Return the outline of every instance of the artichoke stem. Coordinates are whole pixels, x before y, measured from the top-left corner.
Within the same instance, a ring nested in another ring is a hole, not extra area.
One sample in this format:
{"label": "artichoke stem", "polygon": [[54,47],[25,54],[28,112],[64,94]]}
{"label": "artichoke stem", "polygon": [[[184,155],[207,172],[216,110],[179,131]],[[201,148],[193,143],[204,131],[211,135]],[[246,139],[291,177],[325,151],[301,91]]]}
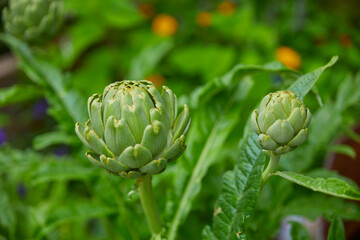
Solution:
{"label": "artichoke stem", "polygon": [[271,153],[270,160],[267,167],[263,173],[262,176],[262,187],[264,187],[264,186],[268,180],[272,175],[275,171],[281,156],[280,154],[276,154],[272,152]]}
{"label": "artichoke stem", "polygon": [[148,222],[148,224],[153,234],[153,237],[157,240],[157,239],[161,239],[161,226],[160,217],[158,211],[153,193],[152,186],[152,175],[148,174],[147,174],[139,178],[138,179],[138,189],[143,209]]}

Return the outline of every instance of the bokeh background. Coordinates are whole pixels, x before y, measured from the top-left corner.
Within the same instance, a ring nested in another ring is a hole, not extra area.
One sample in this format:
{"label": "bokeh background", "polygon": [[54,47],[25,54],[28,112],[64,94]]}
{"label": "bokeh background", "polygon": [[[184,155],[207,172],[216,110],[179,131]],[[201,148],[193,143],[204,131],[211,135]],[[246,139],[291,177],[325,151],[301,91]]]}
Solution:
{"label": "bokeh background", "polygon": [[[179,96],[183,96],[229,71],[236,64],[262,64],[277,61],[298,72],[305,73],[323,65],[334,55],[340,56],[337,64],[324,74],[312,94],[306,101],[310,108],[317,109],[324,103],[334,102],[340,85],[347,81],[352,92],[348,94],[354,97],[359,90],[360,40],[359,1],[317,0],[222,1],[218,0],[178,0],[174,1],[160,0],[147,1],[115,0],[64,0],[64,19],[61,27],[50,40],[28,44],[38,58],[64,72],[64,87],[78,91],[84,100],[94,93],[101,93],[105,86],[115,81],[126,79],[148,79],[158,86],[167,85]],[[132,183],[120,182],[125,186],[118,188],[118,179],[104,175],[94,178],[100,172],[93,169],[83,156],[83,150],[73,131],[73,122],[61,119],[66,118],[56,101],[52,101],[45,89],[40,88],[16,89],[9,93],[1,90],[20,84],[26,85],[32,82],[27,72],[18,68],[18,62],[6,44],[0,43],[0,157],[3,162],[0,167],[0,239],[146,239],[147,230],[142,219],[133,220],[132,214],[142,216],[137,197],[131,198]],[[210,169],[214,177],[207,176],[205,186],[181,232],[181,239],[200,239],[201,229],[212,221],[212,207],[220,191],[221,173],[232,166],[231,161]],[[331,149],[338,154],[322,153],[326,158],[325,165],[351,178],[359,184],[359,143],[346,137],[343,133],[349,130],[341,128],[333,137],[330,142],[342,143],[341,147]],[[275,74],[258,74],[254,79],[259,82],[252,91],[254,103],[243,107],[248,114],[259,99],[270,89],[276,89],[289,85],[279,75]],[[344,121],[354,132],[359,131],[359,103],[344,112]],[[354,221],[346,224],[347,239],[360,239],[360,225]],[[81,168],[75,170],[70,162],[78,161]],[[8,5],[8,0],[0,0],[1,10]],[[172,204],[159,203],[170,212]],[[2,209],[1,203],[11,205],[11,208]],[[111,222],[116,222],[117,229],[111,229]],[[9,95],[18,97],[10,101],[6,100]],[[137,233],[137,224],[145,228]],[[119,210],[123,217],[116,216]]]}

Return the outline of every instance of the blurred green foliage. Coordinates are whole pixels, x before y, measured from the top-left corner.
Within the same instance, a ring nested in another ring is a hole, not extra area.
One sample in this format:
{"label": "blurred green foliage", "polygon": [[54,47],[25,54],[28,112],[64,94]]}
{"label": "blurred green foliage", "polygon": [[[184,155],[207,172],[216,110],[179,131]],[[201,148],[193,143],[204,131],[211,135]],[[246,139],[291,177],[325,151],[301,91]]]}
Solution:
{"label": "blurred green foliage", "polygon": [[[258,197],[251,191],[247,191],[250,177],[256,178],[267,159],[250,157],[251,153],[241,150],[249,146],[256,148],[246,124],[251,112],[267,93],[288,87],[299,79],[310,79],[315,85],[304,100],[313,114],[309,138],[305,144],[281,159],[280,169],[297,172],[313,177],[338,177],[352,184],[350,180],[322,167],[328,153],[339,152],[355,158],[354,150],[347,145],[337,145],[337,139],[345,134],[359,143],[360,138],[353,130],[360,118],[360,37],[358,15],[359,2],[354,0],[348,4],[338,1],[286,1],[282,0],[260,1],[181,0],[175,1],[88,0],[64,0],[64,23],[54,38],[41,45],[29,45],[7,34],[0,35],[2,53],[11,50],[18,60],[19,73],[1,83],[0,96],[0,129],[7,137],[0,137],[0,239],[148,239],[149,234],[137,194],[133,189],[133,181],[112,176],[91,165],[84,156],[85,149],[75,135],[74,124],[87,118],[86,99],[95,92],[101,93],[107,84],[124,79],[151,79],[158,86],[167,85],[178,95],[179,105],[186,103],[190,106],[193,123],[187,139],[188,148],[182,157],[162,174],[154,177],[154,189],[166,235],[178,239],[218,239],[227,230],[216,217],[215,203],[224,204],[221,194],[236,186],[239,194],[246,193],[253,196],[251,205],[240,201],[253,216],[242,213],[247,225],[238,224],[247,233],[247,239],[266,240],[276,236],[284,218],[291,215],[299,215],[311,220],[324,217],[331,222],[330,235],[335,239],[341,239],[344,233],[341,219],[360,221],[360,206],[352,202],[322,195],[299,187],[278,177],[273,177]],[[295,239],[309,236],[307,230],[298,223],[291,223],[291,236]],[[340,57],[338,62],[324,74],[316,69],[326,64],[334,54]],[[282,46],[290,47],[296,54],[277,56],[277,49]],[[295,61],[299,61],[299,69],[290,69],[278,62]],[[164,21],[156,21],[160,14],[168,14]],[[0,6],[4,7],[7,3],[0,0]],[[38,99],[47,99],[43,105]]]}

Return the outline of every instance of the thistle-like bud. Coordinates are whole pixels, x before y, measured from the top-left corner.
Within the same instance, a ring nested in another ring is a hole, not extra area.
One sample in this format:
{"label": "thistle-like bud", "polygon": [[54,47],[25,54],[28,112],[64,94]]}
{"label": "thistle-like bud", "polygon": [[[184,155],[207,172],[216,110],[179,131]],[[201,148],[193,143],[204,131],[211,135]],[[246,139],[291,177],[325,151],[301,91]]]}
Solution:
{"label": "thistle-like bud", "polygon": [[277,92],[268,94],[263,99],[259,108],[254,111],[251,118],[252,127],[259,136],[258,141],[261,147],[265,150],[269,150],[276,154],[283,154],[293,150],[307,139],[308,133],[308,129],[311,119],[311,114],[308,108],[304,104],[296,95],[295,93],[288,91],[279,91]]}
{"label": "thistle-like bud", "polygon": [[9,7],[4,9],[3,14],[3,19],[5,30],[8,33],[28,43],[41,42],[46,41],[55,34],[61,25],[63,17],[63,6],[61,0],[9,0]]}
{"label": "thistle-like bud", "polygon": [[81,141],[91,150],[86,153],[86,157],[95,165],[104,168],[113,174],[122,176],[128,178],[136,178],[146,174],[158,174],[165,170],[167,163],[175,160],[182,154],[185,149],[185,135],[189,128],[191,120],[189,113],[189,108],[185,105],[183,111],[178,115],[176,95],[168,88],[163,85],[161,95],[151,81],[126,81],[116,82],[106,87],[102,95],[95,94],[88,99],[88,110],[90,119],[85,124],[77,123],[75,129],[76,132]]}

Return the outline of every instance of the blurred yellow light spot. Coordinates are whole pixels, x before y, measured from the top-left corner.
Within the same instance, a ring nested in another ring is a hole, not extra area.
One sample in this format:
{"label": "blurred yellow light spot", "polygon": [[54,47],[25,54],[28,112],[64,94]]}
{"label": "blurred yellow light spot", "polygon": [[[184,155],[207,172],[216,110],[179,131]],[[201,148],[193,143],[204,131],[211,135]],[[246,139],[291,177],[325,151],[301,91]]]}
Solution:
{"label": "blurred yellow light spot", "polygon": [[301,58],[299,54],[296,51],[289,47],[285,46],[280,46],[282,47],[277,48],[276,53],[276,59],[280,62],[282,63],[289,68],[295,69],[299,69],[299,68],[301,64]]}
{"label": "blurred yellow light spot", "polygon": [[146,80],[150,81],[158,88],[162,86],[165,82],[165,79],[162,75],[158,74],[153,74],[155,75],[151,75],[145,78]]}
{"label": "blurred yellow light spot", "polygon": [[138,11],[139,11],[141,15],[148,19],[152,17],[155,13],[155,9],[153,5],[149,3],[141,3],[138,7]]}
{"label": "blurred yellow light spot", "polygon": [[196,17],[196,21],[199,26],[206,27],[210,26],[212,21],[212,17],[210,13],[208,12],[200,12]]}
{"label": "blurred yellow light spot", "polygon": [[339,39],[340,44],[344,47],[348,47],[347,48],[352,46],[352,41],[351,37],[347,34],[342,34]]}
{"label": "blurred yellow light spot", "polygon": [[178,24],[177,20],[173,17],[169,15],[165,14],[160,14],[156,16],[152,23],[152,29],[154,33],[160,36],[166,37],[171,36],[175,34],[178,28]]}
{"label": "blurred yellow light spot", "polygon": [[234,2],[228,1],[223,1],[220,5],[219,3],[218,9],[217,7],[218,12],[224,15],[231,15],[235,12],[236,8],[236,4]]}

